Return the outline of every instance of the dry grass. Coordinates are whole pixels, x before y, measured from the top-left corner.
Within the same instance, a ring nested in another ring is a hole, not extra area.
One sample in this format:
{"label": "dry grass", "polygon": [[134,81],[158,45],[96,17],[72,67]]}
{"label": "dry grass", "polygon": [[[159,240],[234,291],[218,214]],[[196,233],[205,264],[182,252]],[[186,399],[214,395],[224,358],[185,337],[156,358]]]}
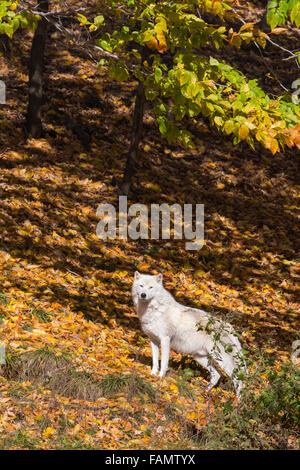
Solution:
{"label": "dry grass", "polygon": [[145,395],[152,400],[156,397],[154,388],[136,373],[119,375],[105,375],[100,381],[94,378],[90,372],[77,370],[72,361],[67,355],[58,354],[47,347],[19,355],[7,353],[7,363],[4,369],[5,376],[10,379],[20,381],[24,381],[29,380],[42,386],[63,396],[91,401],[96,401],[100,396],[111,397],[121,392],[127,395],[128,400],[137,395]]}

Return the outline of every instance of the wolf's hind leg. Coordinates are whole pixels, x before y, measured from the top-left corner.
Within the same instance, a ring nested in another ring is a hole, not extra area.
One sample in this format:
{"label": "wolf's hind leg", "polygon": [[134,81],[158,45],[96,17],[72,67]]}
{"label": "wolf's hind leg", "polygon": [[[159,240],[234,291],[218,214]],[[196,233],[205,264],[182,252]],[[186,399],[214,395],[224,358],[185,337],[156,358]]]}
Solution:
{"label": "wolf's hind leg", "polygon": [[243,386],[242,381],[238,378],[239,372],[245,372],[245,368],[243,364],[235,361],[233,357],[229,355],[224,355],[221,359],[217,359],[216,361],[222,370],[232,379],[235,391],[238,398],[239,399],[241,394],[242,384]]}
{"label": "wolf's hind leg", "polygon": [[211,390],[218,382],[221,376],[221,375],[216,368],[211,365],[210,362],[209,358],[206,356],[194,356],[194,358],[200,365],[208,370],[210,374],[210,382],[207,390]]}
{"label": "wolf's hind leg", "polygon": [[233,382],[236,393],[238,400],[240,400],[241,396],[241,392],[243,384],[243,382],[236,377],[233,377]]}
{"label": "wolf's hind leg", "polygon": [[227,354],[223,354],[222,356],[215,359],[217,364],[220,366],[221,370],[225,372],[229,377],[232,377],[235,365],[233,358],[229,355]]}

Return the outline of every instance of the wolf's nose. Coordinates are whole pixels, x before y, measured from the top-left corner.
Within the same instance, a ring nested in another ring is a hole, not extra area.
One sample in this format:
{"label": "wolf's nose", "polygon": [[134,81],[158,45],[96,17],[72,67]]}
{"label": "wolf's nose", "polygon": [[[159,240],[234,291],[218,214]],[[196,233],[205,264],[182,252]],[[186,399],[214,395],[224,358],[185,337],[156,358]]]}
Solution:
{"label": "wolf's nose", "polygon": [[142,293],[141,296],[141,298],[144,298],[142,299],[146,298],[146,293]]}

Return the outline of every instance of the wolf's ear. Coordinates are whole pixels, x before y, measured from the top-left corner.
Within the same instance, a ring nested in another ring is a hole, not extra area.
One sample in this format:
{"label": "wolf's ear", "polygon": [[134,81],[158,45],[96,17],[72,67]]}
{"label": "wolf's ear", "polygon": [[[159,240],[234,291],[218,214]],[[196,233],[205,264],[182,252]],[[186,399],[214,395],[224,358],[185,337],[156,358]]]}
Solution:
{"label": "wolf's ear", "polygon": [[161,284],[162,282],[163,276],[160,272],[160,274],[156,275],[157,282]]}
{"label": "wolf's ear", "polygon": [[134,274],[134,278],[135,280],[139,279],[140,275],[141,274],[137,271],[136,270]]}

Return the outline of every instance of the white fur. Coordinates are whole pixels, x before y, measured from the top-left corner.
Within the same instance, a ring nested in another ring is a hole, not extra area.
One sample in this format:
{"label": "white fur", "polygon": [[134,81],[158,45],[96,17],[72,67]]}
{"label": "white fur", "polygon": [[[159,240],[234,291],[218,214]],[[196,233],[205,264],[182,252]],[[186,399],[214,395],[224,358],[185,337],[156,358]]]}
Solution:
{"label": "white fur", "polygon": [[[168,291],[163,287],[161,274],[156,276],[141,274],[136,270],[132,290],[133,301],[143,332],[149,336],[151,342],[153,363],[151,374],[157,375],[159,368],[159,347],[161,347],[161,364],[159,376],[164,377],[168,369],[170,348],[177,352],[185,354],[191,354],[198,363],[209,371],[211,376],[209,390],[216,385],[220,377],[218,370],[213,366],[213,362],[217,363],[228,376],[232,377],[238,398],[243,384],[236,376],[235,370],[245,371],[245,367],[241,359],[241,346],[230,324],[215,319],[209,314],[202,310],[184,306],[178,303]],[[216,332],[220,332],[220,338],[217,342],[214,336]],[[230,353],[225,350],[228,345],[233,349]],[[214,331],[209,335],[208,328]],[[202,329],[198,330],[200,324]]]}
{"label": "white fur", "polygon": [[292,349],[291,360],[295,365],[300,366],[300,340],[295,340],[292,344]]}

